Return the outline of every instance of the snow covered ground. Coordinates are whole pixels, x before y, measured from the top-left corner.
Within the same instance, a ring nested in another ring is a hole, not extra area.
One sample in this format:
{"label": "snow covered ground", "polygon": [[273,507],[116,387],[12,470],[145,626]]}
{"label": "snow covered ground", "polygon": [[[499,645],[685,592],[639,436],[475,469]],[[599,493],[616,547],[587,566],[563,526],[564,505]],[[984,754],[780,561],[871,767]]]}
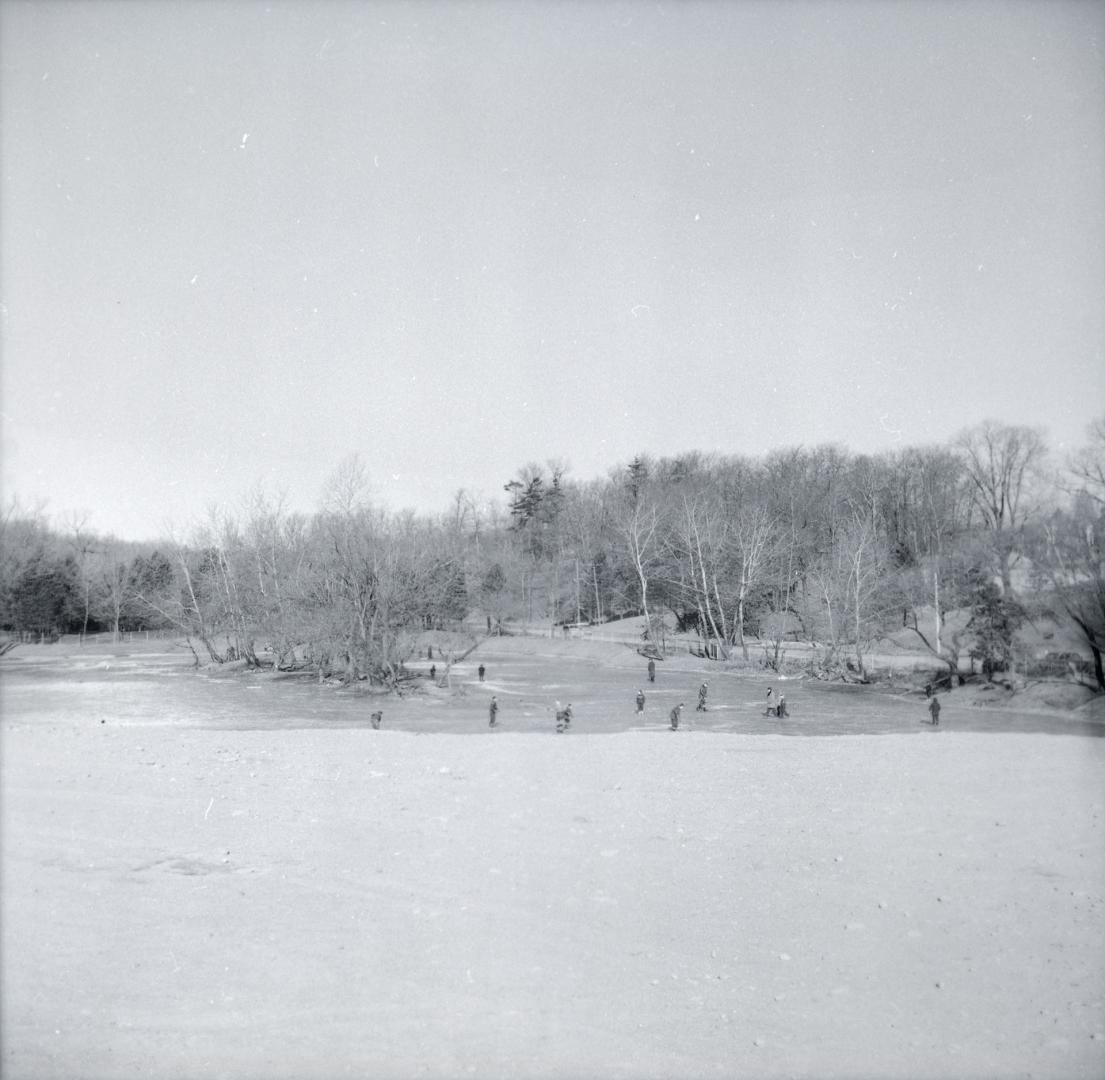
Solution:
{"label": "snow covered ground", "polygon": [[[251,701],[248,683],[224,690],[177,670],[113,673],[93,662],[80,680],[28,680],[8,666],[2,686],[2,1056],[4,1077],[783,1077],[1099,1077],[1105,1074],[1105,740],[1075,735],[922,729],[910,713],[908,733],[808,738],[727,730],[578,729],[562,737],[533,728],[488,732],[482,722],[486,688],[462,695],[459,733],[308,724],[255,730],[196,721],[224,703]],[[601,699],[611,665],[595,660],[594,702]],[[160,712],[148,708],[151,686],[160,687]]]}

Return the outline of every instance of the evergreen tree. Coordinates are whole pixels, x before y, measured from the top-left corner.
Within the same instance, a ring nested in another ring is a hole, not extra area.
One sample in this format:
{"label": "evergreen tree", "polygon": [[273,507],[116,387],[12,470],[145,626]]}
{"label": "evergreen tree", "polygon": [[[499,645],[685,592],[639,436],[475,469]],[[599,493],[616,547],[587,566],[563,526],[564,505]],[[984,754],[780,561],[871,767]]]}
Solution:
{"label": "evergreen tree", "polygon": [[1013,642],[1016,633],[1025,620],[1025,613],[1021,605],[1004,593],[991,579],[979,578],[975,586],[967,630],[974,635],[975,643],[970,652],[971,657],[980,661],[985,675],[990,678],[995,671],[1005,671],[1013,660]]}
{"label": "evergreen tree", "polygon": [[26,564],[15,581],[12,593],[12,621],[15,629],[53,636],[63,633],[80,624],[81,600],[77,565],[74,558],[52,559],[41,552]]}

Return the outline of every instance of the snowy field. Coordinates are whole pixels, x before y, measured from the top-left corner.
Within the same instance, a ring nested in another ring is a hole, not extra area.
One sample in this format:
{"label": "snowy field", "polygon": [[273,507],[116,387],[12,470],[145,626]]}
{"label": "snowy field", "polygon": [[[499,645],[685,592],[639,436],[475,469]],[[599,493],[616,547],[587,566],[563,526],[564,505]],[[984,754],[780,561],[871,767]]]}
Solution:
{"label": "snowy field", "polygon": [[[632,711],[643,664],[626,650],[555,643],[476,651],[448,692],[431,688],[396,701],[283,679],[194,675],[178,653],[18,650],[2,662],[2,1056],[4,1078],[183,1077],[1100,1077],[1105,1074],[1105,744],[1094,726],[1040,713],[1002,718],[948,704],[938,730],[919,723],[923,701],[776,682],[796,705],[790,728],[773,730],[761,715],[762,679],[708,673],[711,711],[694,714],[701,661],[663,666],[642,721]],[[574,702],[573,731],[552,734],[551,703]],[[666,731],[666,711],[676,699],[687,702],[688,730]],[[487,731],[489,694],[499,695],[504,730]],[[366,712],[383,707],[384,729],[371,731]],[[473,673],[481,654],[489,670],[482,687]]]}

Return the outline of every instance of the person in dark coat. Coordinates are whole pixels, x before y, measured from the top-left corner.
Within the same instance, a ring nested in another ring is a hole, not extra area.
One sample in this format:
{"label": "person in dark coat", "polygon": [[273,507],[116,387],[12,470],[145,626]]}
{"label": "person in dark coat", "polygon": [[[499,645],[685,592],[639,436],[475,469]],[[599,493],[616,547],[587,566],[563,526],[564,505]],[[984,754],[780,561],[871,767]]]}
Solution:
{"label": "person in dark coat", "polygon": [[478,677],[480,682],[484,682],[485,672],[485,666],[481,663],[478,668]]}
{"label": "person in dark coat", "polygon": [[636,697],[637,713],[638,715],[643,714],[646,699],[643,690],[639,689]]}
{"label": "person in dark coat", "polygon": [[431,680],[436,680],[436,664],[432,664],[430,670],[430,676]]}
{"label": "person in dark coat", "polygon": [[684,703],[681,703],[671,710],[670,716],[671,730],[678,730],[680,719],[681,710],[684,708]]}
{"label": "person in dark coat", "polygon": [[768,689],[767,696],[767,704],[764,716],[777,715],[777,709],[775,704],[773,687]]}
{"label": "person in dark coat", "polygon": [[786,706],[785,695],[780,694],[776,711],[777,718],[785,718],[789,716]]}
{"label": "person in dark coat", "polygon": [[493,728],[497,725],[497,713],[499,708],[496,696],[492,696],[489,705],[489,726]]}
{"label": "person in dark coat", "polygon": [[941,709],[940,703],[938,698],[934,696],[931,699],[928,707],[931,715],[931,723],[936,727],[939,723],[939,716]]}
{"label": "person in dark coat", "polygon": [[647,667],[650,684],[655,682],[656,665],[654,660],[650,658]]}
{"label": "person in dark coat", "polygon": [[572,705],[569,703],[565,708],[561,708],[558,701],[556,704],[556,732],[561,733],[567,731],[570,725],[572,717]]}
{"label": "person in dark coat", "polygon": [[374,729],[379,729],[382,721],[382,711],[376,711],[371,714],[370,720],[372,728]]}
{"label": "person in dark coat", "polygon": [[706,701],[708,690],[708,682],[704,681],[700,687],[698,693],[698,703],[696,707],[696,711],[707,711]]}

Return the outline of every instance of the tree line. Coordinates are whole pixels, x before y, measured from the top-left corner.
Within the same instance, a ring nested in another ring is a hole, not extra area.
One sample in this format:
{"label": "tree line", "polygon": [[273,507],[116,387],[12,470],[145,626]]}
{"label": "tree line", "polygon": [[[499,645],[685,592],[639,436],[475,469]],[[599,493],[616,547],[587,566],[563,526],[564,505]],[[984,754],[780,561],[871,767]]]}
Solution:
{"label": "tree line", "polygon": [[[364,466],[354,457],[335,470],[316,513],[295,513],[260,493],[246,500],[238,513],[218,512],[185,539],[141,545],[96,536],[77,518],[58,528],[12,502],[0,523],[0,627],[46,638],[68,632],[170,629],[182,634],[201,658],[396,682],[425,629],[458,631],[467,617],[480,631],[508,628],[513,620],[590,624],[630,615],[644,615],[646,644],[662,649],[669,626],[697,633],[712,656],[740,656],[778,666],[788,640],[816,641],[823,665],[845,665],[863,677],[873,643],[889,631],[904,629],[939,664],[956,673],[965,652],[992,673],[1012,662],[1017,630],[1026,620],[1047,619],[1070,625],[1092,659],[1088,677],[1105,691],[1101,652],[1105,636],[1105,417],[1091,425],[1082,448],[1057,461],[1039,430],[986,420],[945,445],[904,447],[877,455],[854,454],[839,446],[793,447],[754,458],[692,452],[670,457],[637,456],[597,480],[575,481],[560,460],[526,464],[504,483],[505,500],[480,500],[461,490],[437,516],[387,512],[371,503]],[[966,609],[970,621],[947,617]]]}

